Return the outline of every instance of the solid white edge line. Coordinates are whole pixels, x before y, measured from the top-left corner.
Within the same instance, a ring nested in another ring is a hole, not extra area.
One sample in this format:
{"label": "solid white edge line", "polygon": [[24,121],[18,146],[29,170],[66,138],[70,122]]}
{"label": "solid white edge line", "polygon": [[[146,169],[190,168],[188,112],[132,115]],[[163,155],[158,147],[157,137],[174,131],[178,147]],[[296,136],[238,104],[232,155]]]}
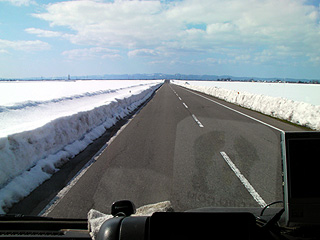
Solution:
{"label": "solid white edge line", "polygon": [[57,194],[46,206],[38,215],[39,216],[48,216],[53,210],[67,194],[71,189],[80,179],[92,165],[100,156],[114,140],[131,122],[134,117],[140,110],[140,108],[128,121],[128,122],[119,129],[114,136],[111,137],[107,143],[103,145],[97,153],[82,167],[78,172],[67,184],[64,188],[60,190]]}
{"label": "solid white edge line", "polygon": [[198,120],[194,114],[192,114],[192,116],[195,121],[199,126],[199,127],[203,128],[204,127],[200,121]]}
{"label": "solid white edge line", "polygon": [[239,170],[234,164],[225,152],[220,152],[220,153],[229,166],[240,180],[255,200],[261,207],[262,208],[266,206],[267,204],[255,190],[249,182],[241,173]]}
{"label": "solid white edge line", "polygon": [[183,105],[186,106],[184,107],[188,109],[188,107],[183,101]]}
{"label": "solid white edge line", "polygon": [[64,197],[79,180],[86,172],[95,161],[96,161],[97,157],[93,157],[77,174],[63,189],[58,192],[58,193],[47,205],[38,215],[39,216],[48,216],[49,213],[51,213],[53,209],[57,206]]}
{"label": "solid white edge line", "polygon": [[189,90],[190,89],[185,89],[185,90],[190,92],[203,98],[210,101],[215,103],[226,108],[235,112],[249,118],[258,122],[269,127],[281,132],[285,132],[284,131],[280,129],[269,124],[255,118],[241,112],[225,105],[211,99],[194,92]]}

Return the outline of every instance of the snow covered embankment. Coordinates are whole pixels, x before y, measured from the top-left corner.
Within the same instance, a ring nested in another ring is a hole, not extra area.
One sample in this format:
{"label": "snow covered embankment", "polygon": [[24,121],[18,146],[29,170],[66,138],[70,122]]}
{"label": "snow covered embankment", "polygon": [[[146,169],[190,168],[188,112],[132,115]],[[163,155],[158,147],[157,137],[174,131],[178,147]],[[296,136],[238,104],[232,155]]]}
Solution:
{"label": "snow covered embankment", "polygon": [[50,122],[43,126],[36,129],[10,135],[6,137],[0,138],[0,214],[2,214],[15,203],[28,195],[43,182],[51,177],[63,164],[86,148],[89,144],[102,135],[105,131],[116,123],[119,119],[124,117],[148,99],[162,84],[158,84],[145,89],[138,93],[118,99],[89,111],[79,112],[70,116],[61,117]]}
{"label": "snow covered embankment", "polygon": [[320,130],[320,106],[318,105],[316,106],[308,103],[300,102],[278,97],[273,97],[264,95],[254,94],[246,92],[240,92],[233,90],[224,89],[216,87],[200,86],[195,86],[191,84],[193,83],[188,84],[182,83],[178,81],[174,81],[174,85],[175,84],[182,86],[186,88],[201,92],[244,107],[250,109],[260,112],[267,115],[281,119],[286,120],[299,125],[308,127],[315,130]]}

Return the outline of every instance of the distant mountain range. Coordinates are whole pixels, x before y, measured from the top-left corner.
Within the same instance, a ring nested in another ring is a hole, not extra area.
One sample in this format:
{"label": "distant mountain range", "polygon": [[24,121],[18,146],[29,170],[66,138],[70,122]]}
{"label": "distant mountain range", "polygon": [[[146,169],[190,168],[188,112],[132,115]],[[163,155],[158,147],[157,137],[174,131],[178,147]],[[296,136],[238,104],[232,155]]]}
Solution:
{"label": "distant mountain range", "polygon": [[203,75],[181,74],[172,74],[154,73],[152,74],[112,74],[98,75],[76,76],[69,76],[71,75],[60,77],[39,77],[31,78],[9,79],[0,79],[1,80],[9,81],[20,80],[98,80],[102,79],[109,80],[139,80],[137,79],[146,80],[158,79],[179,80],[204,80],[209,81],[207,80],[224,81],[248,81],[265,82],[263,81],[270,82],[282,82],[305,83],[311,83],[320,84],[320,80],[312,79],[304,79],[282,78],[270,78],[248,77],[238,77],[226,75],[219,76],[215,75]]}

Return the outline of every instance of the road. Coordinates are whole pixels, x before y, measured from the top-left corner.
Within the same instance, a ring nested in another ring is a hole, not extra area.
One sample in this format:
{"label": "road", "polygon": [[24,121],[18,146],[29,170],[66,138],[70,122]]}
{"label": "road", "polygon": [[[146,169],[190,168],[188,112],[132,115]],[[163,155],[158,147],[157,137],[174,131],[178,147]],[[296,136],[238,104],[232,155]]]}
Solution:
{"label": "road", "polygon": [[282,199],[282,182],[280,136],[281,131],[302,131],[300,128],[263,115],[208,96],[190,91],[175,85],[166,83],[159,89],[155,95],[139,113],[125,125],[98,158],[63,196],[56,203],[47,213],[51,217],[85,218],[89,210],[93,208],[109,214],[112,202],[122,199],[131,199],[137,207],[147,204],[170,200],[176,211],[212,206],[221,207],[260,207],[267,203]]}

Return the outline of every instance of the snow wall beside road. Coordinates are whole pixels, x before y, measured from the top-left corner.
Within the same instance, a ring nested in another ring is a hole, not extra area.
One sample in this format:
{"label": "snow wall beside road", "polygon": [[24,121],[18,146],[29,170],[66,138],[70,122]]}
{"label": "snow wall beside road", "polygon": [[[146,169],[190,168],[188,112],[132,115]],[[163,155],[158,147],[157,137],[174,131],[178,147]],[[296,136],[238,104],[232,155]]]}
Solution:
{"label": "snow wall beside road", "polygon": [[278,97],[273,97],[265,95],[259,94],[254,94],[247,92],[243,91],[239,91],[221,88],[213,86],[201,86],[193,85],[192,81],[189,82],[174,80],[173,83],[177,85],[213,96],[231,103],[233,103],[243,107],[257,111],[270,116],[288,121],[299,125],[308,127],[312,129],[320,131],[320,106],[308,103],[295,101],[289,99]]}

